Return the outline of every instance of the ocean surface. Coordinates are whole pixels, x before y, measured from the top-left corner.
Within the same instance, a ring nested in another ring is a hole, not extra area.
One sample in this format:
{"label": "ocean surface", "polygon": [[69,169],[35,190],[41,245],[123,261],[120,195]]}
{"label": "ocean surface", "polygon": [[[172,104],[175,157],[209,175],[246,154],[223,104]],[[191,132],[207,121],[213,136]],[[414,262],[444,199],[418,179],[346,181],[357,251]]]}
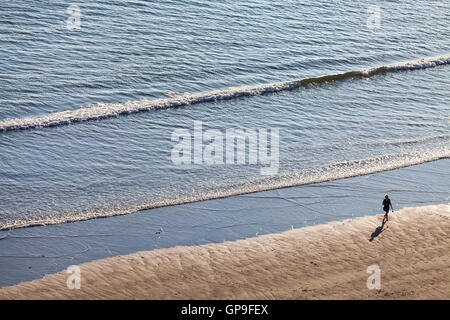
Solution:
{"label": "ocean surface", "polygon": [[[147,209],[375,173],[450,157],[450,10],[448,1],[260,1],[214,0],[160,1],[27,1],[18,0],[0,3],[0,230],[42,224],[51,224],[131,213]],[[182,129],[192,132],[200,120],[204,131],[212,129],[225,134],[226,129],[279,130],[279,168],[272,176],[261,175],[261,164],[206,164],[179,165],[173,161],[174,134]]]}

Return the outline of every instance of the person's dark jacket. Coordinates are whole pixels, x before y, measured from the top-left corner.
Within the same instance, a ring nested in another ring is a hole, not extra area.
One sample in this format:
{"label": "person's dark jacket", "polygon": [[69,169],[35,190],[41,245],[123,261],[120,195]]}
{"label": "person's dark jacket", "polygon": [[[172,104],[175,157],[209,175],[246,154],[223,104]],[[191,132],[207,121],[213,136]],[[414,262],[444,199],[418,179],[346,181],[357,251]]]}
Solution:
{"label": "person's dark jacket", "polygon": [[392,209],[392,205],[390,199],[384,199],[382,205],[383,203],[383,210],[385,211],[389,211],[390,206]]}

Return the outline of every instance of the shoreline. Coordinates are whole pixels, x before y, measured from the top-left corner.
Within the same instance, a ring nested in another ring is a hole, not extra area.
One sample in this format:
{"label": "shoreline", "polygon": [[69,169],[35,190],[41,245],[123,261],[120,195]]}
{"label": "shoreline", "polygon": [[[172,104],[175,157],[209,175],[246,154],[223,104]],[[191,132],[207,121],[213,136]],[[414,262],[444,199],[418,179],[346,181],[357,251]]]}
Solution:
{"label": "shoreline", "polygon": [[[450,160],[449,156],[439,156],[435,158],[404,164],[399,167],[388,167],[367,172],[363,170],[350,175],[344,175],[331,178],[325,178],[313,179],[307,182],[282,184],[274,186],[241,192],[235,190],[230,192],[225,191],[223,194],[215,195],[207,194],[201,198],[180,198],[176,200],[170,199],[166,202],[170,204],[162,203],[154,203],[147,205],[141,205],[124,209],[120,209],[116,211],[112,210],[107,210],[101,215],[96,215],[91,212],[85,213],[80,213],[61,219],[46,219],[38,220],[21,224],[0,225],[0,232],[27,228],[51,226],[52,225],[59,225],[113,217],[130,215],[144,211],[168,207],[193,204],[206,201],[220,200],[235,197],[251,195],[266,192],[274,192],[281,189],[293,188],[349,179],[393,171],[401,169],[444,160]],[[335,166],[332,163],[329,167]],[[358,162],[359,160],[354,161]]]}
{"label": "shoreline", "polygon": [[[64,272],[48,275],[40,279],[0,289],[0,299],[407,299],[450,299],[450,283],[441,280],[450,278],[450,203],[446,205],[406,208],[394,212],[384,227],[379,229],[383,215],[369,216],[303,228],[241,240],[197,246],[186,246],[138,252],[132,254],[97,260],[80,265],[81,275],[81,290],[68,290],[66,284],[68,274]],[[381,290],[369,290],[366,286],[368,267],[375,264],[381,268]]]}
{"label": "shoreline", "polygon": [[446,204],[450,201],[448,190],[449,174],[447,170],[450,159],[437,161],[391,171],[315,184],[256,193],[248,195],[200,202],[143,211],[133,214],[57,225],[39,226],[8,231],[0,231],[0,288],[36,279],[65,270],[71,265],[76,265],[95,260],[138,252],[183,246],[194,246],[240,240],[268,234],[277,234],[289,230],[382,213],[381,200],[387,191],[393,200],[394,209],[441,204]]}

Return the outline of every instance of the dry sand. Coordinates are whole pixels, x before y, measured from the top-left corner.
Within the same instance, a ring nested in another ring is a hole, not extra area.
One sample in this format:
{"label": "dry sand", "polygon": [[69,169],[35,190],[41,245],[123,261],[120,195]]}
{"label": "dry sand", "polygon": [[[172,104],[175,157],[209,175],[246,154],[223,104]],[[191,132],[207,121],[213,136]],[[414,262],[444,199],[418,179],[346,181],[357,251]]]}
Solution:
{"label": "dry sand", "polygon": [[[409,208],[394,212],[379,234],[382,216],[371,216],[288,231],[280,234],[272,234],[238,241],[187,247],[178,247],[144,252],[98,260],[80,265],[81,271],[81,289],[69,290],[66,284],[69,274],[62,272],[33,281],[0,289],[0,299],[253,299],[450,299],[450,205],[445,205]],[[369,274],[366,269],[375,263],[381,269],[381,289],[369,290],[366,285]],[[368,241],[374,232],[378,234],[372,241]]]}

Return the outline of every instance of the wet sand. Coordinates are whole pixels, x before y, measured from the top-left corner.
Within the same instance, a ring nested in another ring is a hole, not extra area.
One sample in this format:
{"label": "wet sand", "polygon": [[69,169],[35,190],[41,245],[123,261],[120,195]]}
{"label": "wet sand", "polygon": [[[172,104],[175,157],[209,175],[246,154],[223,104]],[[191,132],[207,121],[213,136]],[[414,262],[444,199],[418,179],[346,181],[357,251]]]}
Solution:
{"label": "wet sand", "polygon": [[[197,246],[185,246],[141,252],[93,261],[80,265],[81,275],[81,288],[72,290],[67,289],[68,274],[64,272],[45,276],[44,278],[0,289],[0,299],[450,299],[450,205],[443,205],[407,208],[392,213],[389,221],[382,228],[382,215],[364,217],[286,231],[242,240]],[[368,290],[366,283],[369,275],[366,268],[376,264],[381,270],[381,289]]]}
{"label": "wet sand", "polygon": [[386,192],[390,195],[395,209],[442,204],[449,203],[450,158],[425,164],[351,178],[226,198],[148,210],[128,215],[70,223],[0,231],[0,288],[38,279],[64,270],[71,265],[78,265],[96,260],[143,251],[148,251],[179,246],[194,246],[240,240],[257,236],[280,233],[289,230],[382,213],[381,202]]}

